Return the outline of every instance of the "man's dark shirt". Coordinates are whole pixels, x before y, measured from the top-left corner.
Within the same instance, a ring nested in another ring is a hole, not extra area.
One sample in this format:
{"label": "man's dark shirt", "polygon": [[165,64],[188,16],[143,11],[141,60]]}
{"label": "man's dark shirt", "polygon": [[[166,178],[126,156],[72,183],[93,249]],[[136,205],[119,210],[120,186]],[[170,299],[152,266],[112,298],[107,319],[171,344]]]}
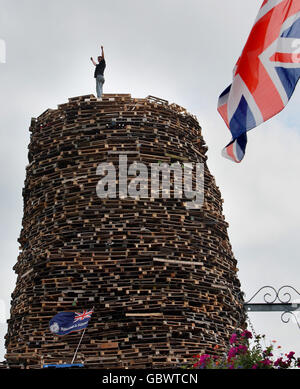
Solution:
{"label": "man's dark shirt", "polygon": [[97,76],[98,75],[102,75],[104,74],[104,70],[106,66],[106,64],[105,59],[102,59],[96,66],[94,74],[95,79]]}

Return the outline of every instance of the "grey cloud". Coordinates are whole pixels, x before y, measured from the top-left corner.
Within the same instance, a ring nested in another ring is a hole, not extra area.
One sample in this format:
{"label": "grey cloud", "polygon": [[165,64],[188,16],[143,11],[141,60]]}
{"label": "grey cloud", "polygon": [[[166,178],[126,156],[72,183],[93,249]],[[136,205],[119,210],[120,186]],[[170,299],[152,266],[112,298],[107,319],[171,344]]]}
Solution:
{"label": "grey cloud", "polygon": [[[232,69],[241,51],[262,1],[218,0],[91,0],[87,1],[69,0],[44,1],[40,0],[0,0],[0,39],[5,39],[7,47],[7,64],[0,64],[0,114],[1,142],[0,147],[1,177],[0,199],[1,221],[1,296],[8,306],[15,279],[12,267],[16,261],[22,214],[22,201],[21,194],[27,161],[28,129],[31,117],[66,101],[68,97],[95,92],[93,69],[88,58],[97,55],[100,45],[104,45],[107,62],[105,92],[131,93],[138,98],[153,94],[184,106],[198,116],[209,151],[208,163],[223,194],[225,215],[231,226],[229,230],[233,249],[238,259],[243,290],[248,294],[266,282],[273,282],[277,285],[289,282],[297,286],[299,269],[297,241],[300,205],[298,201],[300,189],[298,177],[300,140],[297,128],[298,116],[297,92],[286,109],[281,115],[251,133],[246,159],[238,166],[220,157],[221,148],[229,141],[229,132],[216,111],[217,97],[231,83]],[[293,348],[296,337],[293,325],[282,325],[279,317],[253,315],[253,325],[270,337],[277,337],[284,349]],[[1,325],[0,330],[5,333],[5,325]],[[1,356],[4,351],[2,340]]]}

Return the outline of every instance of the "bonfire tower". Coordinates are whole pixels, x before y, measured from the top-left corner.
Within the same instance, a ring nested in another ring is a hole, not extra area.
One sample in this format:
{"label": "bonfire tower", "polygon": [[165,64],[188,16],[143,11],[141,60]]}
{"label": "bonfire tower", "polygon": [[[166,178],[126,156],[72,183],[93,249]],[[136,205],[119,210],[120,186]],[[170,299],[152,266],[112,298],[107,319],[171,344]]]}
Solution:
{"label": "bonfire tower", "polygon": [[[31,136],[23,195],[24,201],[24,213],[20,238],[20,253],[14,269],[18,276],[12,298],[6,343],[7,350],[6,359],[10,367],[39,368],[45,363],[70,363],[80,337],[80,332],[60,337],[49,332],[49,321],[57,312],[88,309],[95,309],[76,358],[89,368],[151,368],[178,367],[191,362],[194,354],[222,352],[227,345],[232,331],[244,326],[243,300],[237,275],[236,261],[233,255],[227,232],[227,224],[222,213],[222,201],[220,192],[206,164],[206,148],[197,119],[180,106],[155,97],[133,98],[128,94],[105,94],[100,100],[91,95],[71,98],[56,109],[49,109],[31,121]],[[105,161],[118,167],[120,154],[126,154],[128,163],[141,162],[148,166],[152,163],[204,163],[204,205],[199,209],[188,209],[185,199],[172,198],[99,198],[95,189],[100,178],[96,168]],[[219,351],[213,348],[219,344]]]}

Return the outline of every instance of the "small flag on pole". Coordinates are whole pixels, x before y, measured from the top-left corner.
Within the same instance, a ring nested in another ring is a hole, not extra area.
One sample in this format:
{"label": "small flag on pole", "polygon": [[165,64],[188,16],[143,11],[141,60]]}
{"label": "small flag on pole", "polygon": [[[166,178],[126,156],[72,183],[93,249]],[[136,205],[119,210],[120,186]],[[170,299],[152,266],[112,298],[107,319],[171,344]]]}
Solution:
{"label": "small flag on pole", "polygon": [[81,313],[77,312],[61,312],[55,315],[50,321],[49,325],[50,331],[56,335],[64,335],[68,334],[72,332],[80,331],[84,329],[88,326],[89,321],[94,310],[89,311],[85,310]]}
{"label": "small flag on pole", "polygon": [[285,107],[292,95],[300,76],[300,0],[264,0],[246,44],[234,70],[233,83],[219,96],[218,110],[231,132],[232,140],[223,151],[223,156],[240,163],[244,156],[247,142],[247,132],[277,114]]}

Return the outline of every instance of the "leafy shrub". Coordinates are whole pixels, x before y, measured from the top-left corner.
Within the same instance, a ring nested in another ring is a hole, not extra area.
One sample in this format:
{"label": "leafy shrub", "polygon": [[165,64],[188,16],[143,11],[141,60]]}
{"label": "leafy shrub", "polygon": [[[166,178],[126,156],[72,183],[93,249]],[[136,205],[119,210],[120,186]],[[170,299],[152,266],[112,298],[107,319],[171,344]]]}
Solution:
{"label": "leafy shrub", "polygon": [[[286,369],[294,367],[300,368],[300,357],[296,358],[295,356],[295,352],[291,351],[283,357],[275,359],[273,355],[274,344],[272,344],[264,350],[261,346],[260,342],[264,335],[257,335],[253,338],[252,332],[245,330],[240,334],[234,333],[230,339],[230,347],[225,355],[220,356],[205,354],[194,356],[195,360],[192,368],[197,369]],[[250,345],[249,339],[253,339],[253,345]],[[220,347],[216,346],[216,350]]]}

